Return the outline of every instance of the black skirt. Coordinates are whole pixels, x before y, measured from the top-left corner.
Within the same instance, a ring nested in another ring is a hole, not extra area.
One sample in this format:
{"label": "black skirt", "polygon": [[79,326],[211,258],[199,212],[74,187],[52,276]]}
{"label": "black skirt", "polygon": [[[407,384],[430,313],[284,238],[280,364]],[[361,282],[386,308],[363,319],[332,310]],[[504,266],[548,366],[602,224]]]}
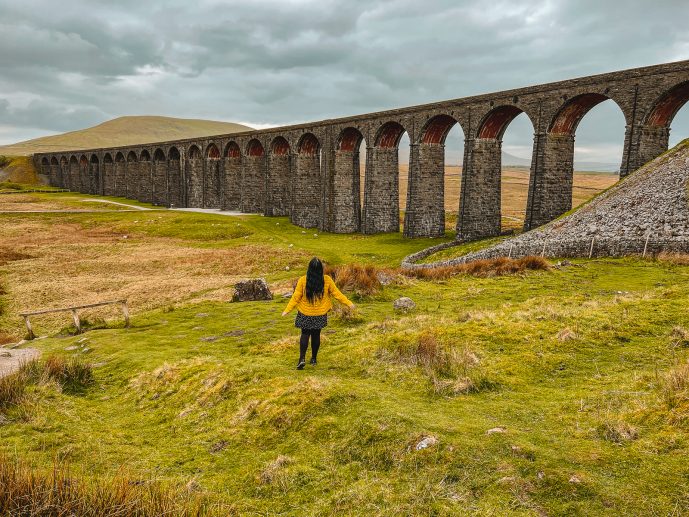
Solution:
{"label": "black skirt", "polygon": [[321,329],[327,326],[327,314],[316,316],[311,316],[305,315],[298,311],[296,316],[295,323],[295,327],[302,329],[313,330],[317,329]]}

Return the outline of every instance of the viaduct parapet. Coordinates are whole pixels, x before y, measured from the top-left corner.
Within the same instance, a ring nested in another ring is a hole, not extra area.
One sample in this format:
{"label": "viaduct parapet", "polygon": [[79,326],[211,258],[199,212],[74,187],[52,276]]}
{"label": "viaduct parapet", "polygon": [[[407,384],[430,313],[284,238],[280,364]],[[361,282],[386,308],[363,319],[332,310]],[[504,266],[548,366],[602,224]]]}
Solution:
{"label": "viaduct parapet", "polygon": [[[441,236],[445,229],[444,191],[445,139],[455,123],[460,126],[466,139],[457,226],[458,238],[473,239],[497,235],[501,232],[501,138],[513,119],[524,112],[535,127],[525,229],[537,227],[572,209],[574,142],[577,125],[591,108],[611,98],[625,116],[626,126],[620,176],[624,176],[667,150],[671,120],[689,98],[689,60],[580,78],[524,88],[375,113],[290,126],[207,137],[121,147],[35,154],[34,163],[53,185],[86,193],[120,196],[166,206],[211,208],[289,217],[295,225],[341,233],[399,232],[399,142],[406,131],[410,141],[409,175],[403,233],[409,237]],[[360,184],[360,162],[365,161],[365,182]],[[365,160],[358,154],[363,139],[366,143]],[[363,188],[363,207],[359,198]]]}

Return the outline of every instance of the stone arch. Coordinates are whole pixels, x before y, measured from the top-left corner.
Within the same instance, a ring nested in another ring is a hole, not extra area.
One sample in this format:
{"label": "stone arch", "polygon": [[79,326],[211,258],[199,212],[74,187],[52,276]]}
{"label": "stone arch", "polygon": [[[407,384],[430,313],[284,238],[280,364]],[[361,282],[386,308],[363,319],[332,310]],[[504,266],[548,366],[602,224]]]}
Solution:
{"label": "stone arch", "polygon": [[67,165],[67,176],[69,179],[69,189],[73,191],[79,191],[80,189],[79,175],[80,173],[79,161],[76,155],[71,155],[68,160]]}
{"label": "stone arch", "polygon": [[385,232],[400,232],[400,179],[399,144],[406,132],[406,128],[396,121],[387,121],[381,125],[375,133],[373,148],[367,151],[367,163],[364,184],[364,204],[362,212],[362,232],[369,234]]}
{"label": "stone arch", "polygon": [[335,149],[334,172],[329,187],[328,226],[330,230],[336,233],[350,233],[359,231],[361,224],[361,178],[362,174],[360,150],[365,137],[358,128],[351,126],[343,128],[337,138]]}
{"label": "stone arch", "polygon": [[48,178],[49,184],[54,185],[53,177],[51,177],[50,162],[48,158],[45,155],[40,161],[40,174]]}
{"label": "stone arch", "polygon": [[107,196],[114,196],[116,183],[115,178],[115,168],[113,156],[111,153],[107,152],[103,156],[102,172],[103,194]]}
{"label": "stone arch", "polygon": [[79,163],[77,179],[77,189],[81,192],[90,192],[89,164],[89,161],[86,155],[82,154],[79,158]]}
{"label": "stone arch", "polygon": [[200,147],[194,144],[189,147],[187,155],[186,174],[186,203],[188,207],[204,208],[204,164],[202,158],[202,153]]}
{"label": "stone arch", "polygon": [[203,181],[203,208],[221,209],[221,191],[222,181],[221,176],[220,151],[218,147],[215,143],[210,143],[206,148],[205,153],[205,157]]}
{"label": "stone arch", "polygon": [[50,160],[50,184],[55,186],[62,187],[64,186],[62,170],[61,169],[59,160],[53,155]]}
{"label": "stone arch", "polygon": [[656,127],[670,127],[674,118],[677,113],[689,100],[689,80],[674,86],[663,93],[659,98],[655,100],[644,122],[647,126]]}
{"label": "stone arch", "polygon": [[167,186],[168,202],[171,207],[182,207],[186,206],[184,184],[182,180],[182,167],[180,150],[175,145],[169,149],[168,153]]}
{"label": "stone arch", "polygon": [[205,155],[207,159],[218,160],[220,159],[220,152],[216,144],[214,143],[210,143],[206,148],[206,150]]}
{"label": "stone arch", "polygon": [[258,157],[262,157],[266,154],[262,143],[257,139],[251,139],[247,145],[246,152],[247,156]]}
{"label": "stone arch", "polygon": [[[640,166],[655,158],[667,150],[669,146],[671,126],[677,114],[689,100],[689,81],[678,84],[668,89],[655,99],[651,105],[646,116],[643,120],[640,130],[638,156],[636,166]],[[627,170],[636,168],[628,165]]]}
{"label": "stone arch", "polygon": [[153,194],[153,170],[150,153],[147,149],[143,149],[139,154],[138,161],[138,185],[136,199],[142,202],[151,203]]}
{"label": "stone arch", "polygon": [[89,192],[95,194],[101,194],[102,192],[101,178],[100,161],[97,155],[94,153],[90,156],[88,169],[89,187]]}
{"label": "stone arch", "polygon": [[265,213],[266,181],[266,159],[264,146],[259,140],[254,138],[247,143],[245,159],[242,160],[241,203],[241,211],[247,213]]}
{"label": "stone arch", "polygon": [[320,228],[322,224],[322,212],[321,214],[323,192],[322,185],[321,162],[321,143],[313,133],[307,132],[300,137],[297,143],[293,199],[291,217],[294,224],[308,228]]}
{"label": "stone arch", "polygon": [[127,155],[126,161],[131,163],[136,162],[138,162],[138,158],[136,152],[134,151],[130,151]]}
{"label": "stone arch", "polygon": [[548,133],[556,135],[574,135],[579,124],[584,117],[592,108],[605,101],[610,100],[616,104],[625,115],[624,111],[616,101],[607,95],[599,93],[585,93],[573,97],[565,102],[557,111],[553,117],[548,127]]}
{"label": "stone arch", "polygon": [[[549,222],[572,209],[573,203],[574,180],[575,136],[580,124],[587,114],[595,107],[604,102],[609,101],[618,108],[624,119],[620,132],[624,136],[624,124],[629,123],[627,114],[619,102],[607,94],[608,90],[603,93],[591,92],[576,95],[566,100],[557,110],[549,121],[545,138],[538,146],[534,155],[533,171],[528,200],[524,229],[528,230]],[[624,162],[621,156],[620,163]]]}
{"label": "stone arch", "polygon": [[378,130],[374,141],[377,148],[389,149],[398,147],[400,141],[406,130],[400,123],[392,121],[383,124]]}
{"label": "stone arch", "polygon": [[445,143],[448,135],[453,128],[458,126],[463,135],[463,130],[457,119],[445,113],[432,115],[424,124],[419,134],[419,143],[413,150],[408,177],[407,205],[405,214],[404,233],[406,237],[434,237],[444,235],[446,210],[445,203],[445,185],[446,181],[445,166],[446,161]]}
{"label": "stone arch", "polygon": [[518,116],[525,112],[517,106],[511,105],[503,105],[495,108],[485,115],[478,127],[477,134],[477,138],[502,140],[505,132],[510,123]]}
{"label": "stone arch", "polygon": [[286,216],[290,214],[292,196],[291,193],[291,148],[287,139],[282,136],[277,136],[271,142],[269,147],[270,151],[268,166],[266,210],[266,215],[273,216]]}
{"label": "stone arch", "polygon": [[234,141],[231,141],[226,145],[224,155],[228,158],[241,158],[241,150],[238,144]]}
{"label": "stone arch", "polygon": [[124,176],[124,187],[118,195],[133,199],[138,199],[138,195],[140,179],[138,157],[136,151],[130,150],[126,155],[126,160]]}
{"label": "stone arch", "polygon": [[156,205],[165,205],[169,204],[167,183],[168,170],[167,159],[162,148],[156,148],[153,154],[152,167],[152,203]]}
{"label": "stone arch", "polygon": [[242,162],[240,146],[234,141],[229,141],[224,148],[224,168],[222,192],[221,206],[223,210],[228,210],[237,211],[241,209]]}

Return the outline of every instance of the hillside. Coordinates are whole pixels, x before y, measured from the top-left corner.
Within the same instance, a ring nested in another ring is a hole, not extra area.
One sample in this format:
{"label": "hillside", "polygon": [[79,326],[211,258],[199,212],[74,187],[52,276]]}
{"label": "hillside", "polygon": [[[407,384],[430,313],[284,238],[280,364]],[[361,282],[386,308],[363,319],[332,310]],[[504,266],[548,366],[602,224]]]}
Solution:
{"label": "hillside", "polygon": [[73,150],[137,144],[232,133],[250,130],[250,127],[235,123],[195,119],[185,119],[157,116],[125,116],[108,121],[93,127],[51,136],[43,137],[0,147],[0,155],[17,156],[57,150]]}
{"label": "hillside", "polygon": [[[429,281],[392,275],[391,282],[369,295],[338,282],[360,309],[353,318],[337,310],[324,331],[318,366],[294,371],[298,338],[292,317],[280,318],[287,293],[313,253],[333,264],[357,262],[393,268],[403,256],[440,240],[408,240],[395,233],[371,236],[306,233],[283,218],[239,217],[169,211],[105,212],[96,213],[0,214],[0,332],[13,341],[23,331],[20,310],[128,297],[132,312],[132,328],[124,328],[117,309],[82,313],[91,330],[82,336],[69,336],[70,314],[36,317],[32,321],[37,334],[50,336],[31,343],[44,355],[91,363],[94,381],[80,389],[49,380],[32,382],[20,402],[0,406],[0,479],[17,459],[49,472],[55,461],[65,462],[78,479],[125,477],[120,486],[146,488],[158,480],[222,505],[212,515],[680,515],[689,511],[686,495],[689,407],[689,321],[686,310],[689,265],[641,259],[574,261],[574,265],[514,275],[479,277],[464,275]],[[271,302],[228,303],[234,280],[264,275],[276,294]],[[94,196],[63,193],[4,196],[0,202],[30,208],[42,203],[73,209]],[[404,295],[418,303],[412,313],[395,313],[391,302]],[[56,486],[90,486],[61,480]]]}

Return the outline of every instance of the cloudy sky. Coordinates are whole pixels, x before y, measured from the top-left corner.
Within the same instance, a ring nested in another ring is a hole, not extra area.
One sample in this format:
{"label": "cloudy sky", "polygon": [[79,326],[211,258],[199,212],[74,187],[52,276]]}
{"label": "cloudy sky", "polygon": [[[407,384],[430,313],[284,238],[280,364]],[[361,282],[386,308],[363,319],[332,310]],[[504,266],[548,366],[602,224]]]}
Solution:
{"label": "cloudy sky", "polygon": [[[622,2],[591,0],[499,1],[429,0],[250,0],[119,0],[0,0],[0,144],[91,126],[121,115],[150,114],[232,121],[260,127],[328,118],[454,98],[626,68],[689,58],[689,3],[685,0],[629,0]],[[577,134],[577,155],[580,160],[619,162],[624,126],[622,115],[610,100],[596,108],[584,119]],[[509,127],[504,143],[506,151],[529,158],[533,129],[523,116]],[[689,134],[689,106],[678,115],[673,126],[673,142]],[[450,147],[456,151],[462,136],[457,129]]]}

